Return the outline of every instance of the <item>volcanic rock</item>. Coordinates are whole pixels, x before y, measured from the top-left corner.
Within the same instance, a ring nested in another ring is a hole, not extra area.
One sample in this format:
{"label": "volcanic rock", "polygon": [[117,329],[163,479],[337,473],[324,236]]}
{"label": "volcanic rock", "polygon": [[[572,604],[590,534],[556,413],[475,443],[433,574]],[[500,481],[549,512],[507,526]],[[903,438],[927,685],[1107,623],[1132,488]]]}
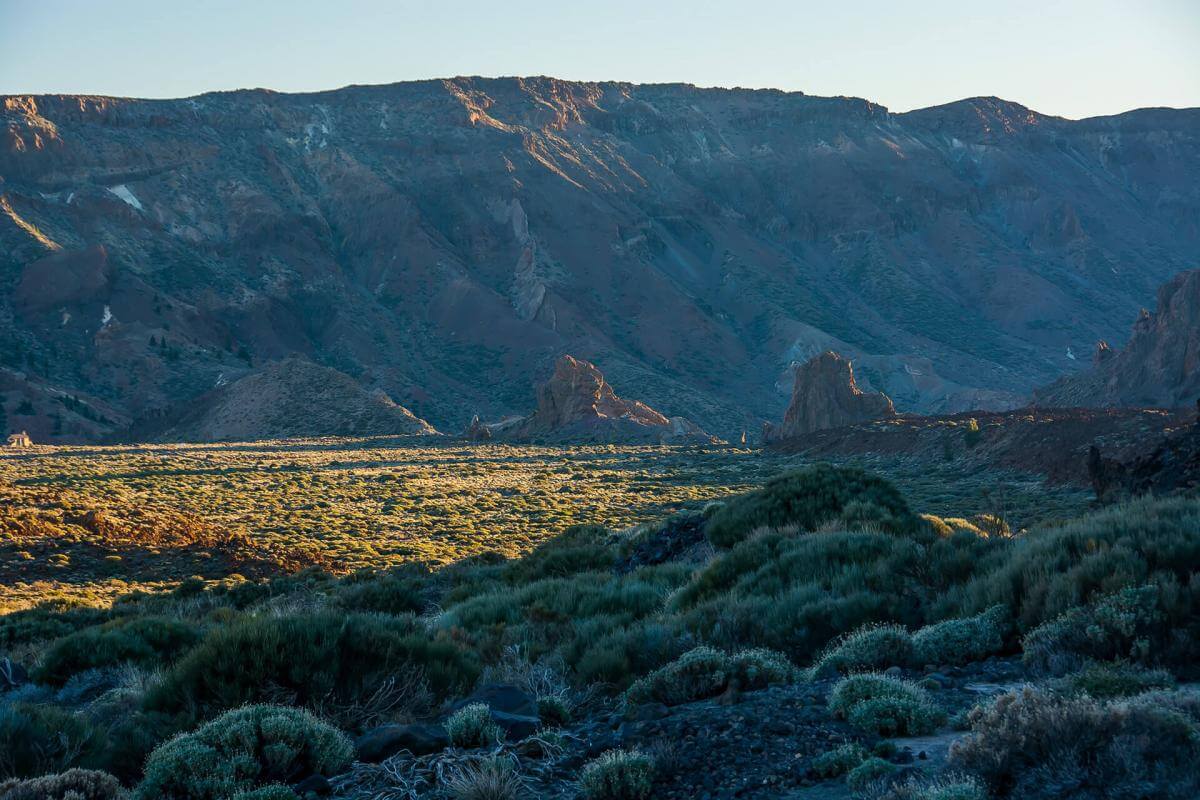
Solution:
{"label": "volcanic rock", "polygon": [[[512,441],[563,442],[677,443],[714,444],[720,441],[686,418],[665,416],[642,402],[618,397],[595,364],[563,354],[557,359],[552,377],[537,388],[537,409],[530,415],[518,420],[487,426],[491,435]],[[477,425],[475,438],[482,438]]]}
{"label": "volcanic rock", "polygon": [[1197,400],[1197,417],[1191,425],[1166,435],[1158,445],[1148,451],[1129,458],[1111,458],[1103,456],[1099,447],[1093,444],[1088,455],[1088,471],[1098,502],[1107,504],[1146,494],[1161,495],[1193,491],[1200,488],[1200,400]]}
{"label": "volcanic rock", "polygon": [[1128,344],[1116,354],[1104,341],[1099,343],[1092,368],[1081,374],[1065,378],[1035,393],[1035,403],[1048,406],[1120,407],[1185,407],[1200,398],[1200,270],[1192,270],[1178,275],[1159,289],[1156,312],[1143,310],[1136,321]]}
{"label": "volcanic rock", "polygon": [[767,440],[786,439],[822,430],[897,416],[891,399],[879,392],[865,392],[858,388],[851,362],[832,351],[827,351],[811,359],[796,369],[791,401],[785,413],[781,426],[767,428],[763,433]]}

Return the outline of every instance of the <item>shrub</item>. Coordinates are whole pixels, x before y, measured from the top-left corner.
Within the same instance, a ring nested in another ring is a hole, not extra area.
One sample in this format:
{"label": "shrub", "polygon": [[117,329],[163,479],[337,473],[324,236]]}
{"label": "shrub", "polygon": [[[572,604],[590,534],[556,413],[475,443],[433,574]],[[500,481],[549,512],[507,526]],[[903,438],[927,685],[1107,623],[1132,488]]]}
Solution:
{"label": "shrub", "polygon": [[811,771],[817,776],[823,778],[835,778],[848,773],[867,759],[868,753],[862,746],[856,743],[847,743],[816,757],[811,764]]}
{"label": "shrub", "polygon": [[541,720],[546,723],[559,726],[567,724],[571,718],[571,711],[569,706],[563,698],[553,695],[537,697],[537,703],[538,715]]}
{"label": "shrub", "polygon": [[1103,597],[1086,606],[1074,609],[1031,630],[1022,641],[1025,662],[1033,668],[1060,675],[1091,660],[1104,661],[1122,659],[1145,663],[1155,656],[1152,639],[1162,635],[1165,621],[1158,607],[1159,588],[1153,585],[1125,589],[1115,594]]}
{"label": "shrub", "polygon": [[459,747],[476,747],[493,745],[501,739],[501,730],[494,721],[489,707],[482,703],[474,703],[461,708],[450,716],[446,723],[446,727],[451,743]]}
{"label": "shrub", "polygon": [[335,594],[335,602],[339,607],[355,611],[395,614],[410,613],[419,613],[425,608],[424,591],[424,581],[418,576],[396,574],[372,575],[354,575]]}
{"label": "shrub", "polygon": [[827,647],[814,664],[811,670],[812,677],[823,677],[832,674],[908,665],[913,660],[913,644],[911,636],[902,625],[869,623],[836,640]]}
{"label": "shrub", "polygon": [[638,751],[610,750],[584,765],[579,780],[580,795],[587,800],[644,800],[650,796],[653,781],[654,765],[650,758]]}
{"label": "shrub", "polygon": [[414,618],[377,615],[320,613],[315,615],[245,618],[212,631],[195,649],[181,659],[147,695],[147,708],[169,711],[188,710],[201,717],[249,702],[284,698],[288,703],[309,707],[328,702],[344,705],[376,692],[398,674],[420,673],[438,698],[472,685],[480,672],[475,657],[447,639],[430,636]]}
{"label": "shrub", "polygon": [[116,778],[104,772],[80,769],[72,769],[65,772],[23,780],[17,779],[0,782],[0,800],[125,800],[127,793]]}
{"label": "shrub", "polygon": [[1100,699],[1134,696],[1156,689],[1171,689],[1175,684],[1174,678],[1167,671],[1147,669],[1126,663],[1101,664],[1095,663],[1065,678],[1066,687],[1073,692],[1084,694]]}
{"label": "shrub", "polygon": [[[729,500],[709,518],[705,526],[705,534],[715,546],[728,548],[747,538],[754,531],[762,527],[776,528],[794,526],[805,531],[812,531],[837,518],[851,502],[874,506],[871,520],[882,529],[894,532],[914,530],[918,522],[901,494],[891,483],[858,469],[818,465],[777,476],[770,480],[760,489]],[[863,505],[858,505],[860,516]]]}
{"label": "shrub", "polygon": [[1007,613],[1005,607],[997,605],[985,612],[968,618],[948,620],[921,628],[912,635],[913,655],[915,663],[922,665],[959,665],[976,661],[998,652],[1003,648],[1004,630]]}
{"label": "shrub", "polygon": [[544,578],[565,577],[586,572],[606,571],[612,567],[616,556],[616,549],[606,543],[610,531],[601,526],[589,525],[577,525],[569,528],[558,536],[538,546],[526,556],[507,565],[504,571],[504,578],[515,583],[527,583]]}
{"label": "shrub", "polygon": [[296,794],[288,787],[280,784],[274,784],[256,789],[238,793],[232,796],[231,800],[299,800]]}
{"label": "shrub", "polygon": [[909,682],[879,674],[863,673],[842,678],[832,689],[828,703],[829,710],[834,716],[842,719],[847,718],[851,709],[863,701],[885,698],[896,698],[907,699],[917,702],[927,702],[928,698],[925,692]]}
{"label": "shrub", "polygon": [[924,775],[914,775],[886,787],[880,792],[874,794],[868,793],[872,800],[988,800],[986,788],[980,781],[972,776],[954,775],[931,777]]}
{"label": "shrub", "polygon": [[476,761],[471,761],[452,771],[443,785],[447,793],[453,800],[523,800],[527,795],[527,789],[516,769],[513,759],[500,756],[492,756]]}
{"label": "shrub", "polygon": [[761,689],[773,683],[785,682],[793,676],[794,668],[783,655],[765,650],[749,650],[730,655],[702,645],[686,653],[676,660],[638,680],[628,690],[626,696],[630,703],[660,702],[669,705],[676,705],[722,694],[732,684],[743,690]]}
{"label": "shrub", "polygon": [[191,733],[179,735],[156,748],[147,760],[144,779],[135,792],[136,800],[224,800],[239,793],[263,789],[277,783],[290,783],[313,774],[334,774],[350,763],[354,755],[353,745],[343,733],[301,709],[258,705],[229,711]]}
{"label": "shrub", "polygon": [[974,708],[968,716],[972,733],[951,745],[950,763],[980,776],[997,796],[1035,800],[1062,797],[1060,787],[1070,786],[1073,798],[1148,797],[1183,800],[1200,794],[1200,736],[1193,713],[1200,713],[1200,700],[1163,693],[1130,700],[1102,701],[1086,696],[1062,697],[1027,688],[1002,695],[992,703]]}
{"label": "shrub", "polygon": [[61,687],[74,675],[89,669],[112,666],[127,662],[149,667],[170,662],[200,639],[197,627],[185,622],[155,617],[143,617],[130,619],[122,619],[76,632],[56,641],[44,655],[33,676],[38,681]]}
{"label": "shrub", "polygon": [[104,744],[104,736],[84,717],[54,706],[16,703],[0,707],[0,778],[29,777],[56,772],[77,766],[94,766]]}
{"label": "shrub", "polygon": [[864,761],[847,774],[847,784],[852,792],[861,793],[869,790],[875,787],[897,771],[897,767],[886,760],[877,757],[873,757]]}
{"label": "shrub", "polygon": [[827,707],[835,717],[847,719],[853,726],[865,732],[884,736],[905,735],[921,735],[932,732],[945,716],[932,704],[924,691],[908,682],[878,674],[858,674],[842,679],[833,687]]}
{"label": "shrub", "polygon": [[944,719],[944,715],[930,704],[907,697],[881,697],[862,701],[851,707],[847,719],[852,726],[864,732],[886,736],[916,736],[932,733]]}

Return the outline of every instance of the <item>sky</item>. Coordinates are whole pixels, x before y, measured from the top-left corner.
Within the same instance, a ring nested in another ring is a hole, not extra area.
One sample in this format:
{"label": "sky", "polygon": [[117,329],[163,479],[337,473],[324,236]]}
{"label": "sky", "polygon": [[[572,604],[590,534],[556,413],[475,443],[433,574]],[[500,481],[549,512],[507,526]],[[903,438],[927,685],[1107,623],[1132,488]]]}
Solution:
{"label": "sky", "polygon": [[463,75],[550,75],[566,79],[693,83],[702,86],[769,87],[815,94],[860,96],[900,111],[993,94],[1043,112],[1077,119],[1149,106],[1200,107],[1200,0],[1023,0],[896,2],[841,0],[747,0],[719,2],[665,0],[562,2],[511,0],[420,2],[401,0],[0,0],[0,93],[77,93],[145,97],[184,97],[208,91],[260,87],[290,92]]}

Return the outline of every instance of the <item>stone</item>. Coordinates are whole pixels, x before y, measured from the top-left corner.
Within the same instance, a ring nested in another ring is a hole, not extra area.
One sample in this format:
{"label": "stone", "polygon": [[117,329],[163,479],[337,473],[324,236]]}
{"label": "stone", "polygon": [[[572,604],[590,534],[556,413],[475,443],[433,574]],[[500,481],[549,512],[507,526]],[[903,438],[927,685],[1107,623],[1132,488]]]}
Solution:
{"label": "stone", "polygon": [[517,714],[491,709],[492,720],[505,732],[505,738],[511,741],[518,741],[536,733],[541,726],[540,718],[536,716]]}
{"label": "stone", "polygon": [[816,356],[796,369],[791,399],[781,425],[764,430],[764,435],[773,440],[782,440],[802,436],[816,431],[852,425],[896,416],[894,405],[886,395],[876,392],[863,392],[857,385],[851,362],[834,352],[828,351]]}
{"label": "stone", "polygon": [[360,736],[355,743],[358,760],[367,763],[378,763],[403,750],[407,750],[415,755],[424,755],[439,752],[450,745],[449,737],[443,725],[426,723],[413,723],[411,724],[390,724],[371,729]]}
{"label": "stone", "polygon": [[314,774],[293,785],[292,789],[295,794],[302,798],[312,795],[324,797],[332,794],[332,787],[327,779],[323,776],[318,774]]}
{"label": "stone", "polygon": [[456,710],[472,704],[481,703],[486,705],[494,712],[501,712],[521,716],[538,717],[537,701],[534,696],[515,686],[490,683],[480,687],[469,696],[453,704],[452,710]]}

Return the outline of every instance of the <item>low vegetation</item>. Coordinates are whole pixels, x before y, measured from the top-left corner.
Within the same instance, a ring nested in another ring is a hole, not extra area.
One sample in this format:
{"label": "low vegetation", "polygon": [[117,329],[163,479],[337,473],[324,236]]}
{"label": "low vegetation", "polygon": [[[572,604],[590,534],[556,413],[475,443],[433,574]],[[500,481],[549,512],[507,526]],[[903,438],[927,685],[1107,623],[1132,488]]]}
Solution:
{"label": "low vegetation", "polygon": [[[520,558],[482,548],[453,562],[389,563],[345,573],[316,566],[273,576],[186,579],[154,592],[141,587],[103,605],[47,602],[0,617],[0,662],[27,666],[27,676],[0,670],[0,778],[13,790],[43,776],[113,785],[88,770],[111,774],[137,800],[293,800],[297,783],[329,779],[334,797],[517,798],[548,788],[597,800],[654,797],[671,780],[701,771],[671,747],[711,748],[757,724],[780,738],[833,729],[837,734],[775,756],[792,779],[841,780],[866,797],[935,800],[1054,796],[1046,786],[1082,786],[1094,797],[1193,797],[1197,784],[1200,700],[1180,685],[1197,677],[1200,604],[1200,498],[1147,499],[1002,535],[978,526],[950,525],[892,483],[854,468],[824,466],[790,472],[754,491],[702,508],[659,504],[655,523],[617,527],[572,517]],[[944,731],[948,714],[973,704],[961,675],[1001,662],[1038,686],[983,700],[964,717],[968,732],[953,750],[953,772],[908,777],[890,739]],[[677,724],[747,700],[759,697],[774,711],[721,728]],[[399,743],[375,760],[358,759],[354,738],[375,736]],[[620,737],[649,729],[659,750]],[[719,494],[710,487],[682,492],[697,499]],[[754,764],[777,764],[756,753]]]}

